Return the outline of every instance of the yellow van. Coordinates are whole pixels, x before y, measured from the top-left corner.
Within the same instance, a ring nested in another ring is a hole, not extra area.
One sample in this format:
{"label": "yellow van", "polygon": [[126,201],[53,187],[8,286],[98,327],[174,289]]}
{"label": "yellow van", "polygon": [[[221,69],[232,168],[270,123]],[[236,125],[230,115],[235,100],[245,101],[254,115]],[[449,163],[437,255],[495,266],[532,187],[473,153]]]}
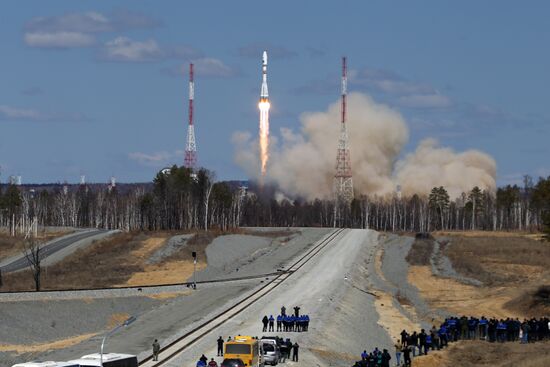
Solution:
{"label": "yellow van", "polygon": [[254,367],[263,366],[262,356],[260,352],[260,345],[258,340],[250,336],[237,336],[234,340],[225,342],[224,358],[229,359],[241,359],[247,367]]}

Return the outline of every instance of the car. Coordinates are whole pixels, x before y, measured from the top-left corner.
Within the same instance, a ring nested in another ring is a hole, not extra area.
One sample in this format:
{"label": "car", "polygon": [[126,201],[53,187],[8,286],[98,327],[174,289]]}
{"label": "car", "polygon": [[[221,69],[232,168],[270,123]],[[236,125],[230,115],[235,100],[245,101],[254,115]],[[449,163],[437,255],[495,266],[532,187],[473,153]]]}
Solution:
{"label": "car", "polygon": [[278,339],[268,338],[262,338],[261,342],[262,344],[263,359],[266,364],[277,365],[281,358],[280,348],[278,343]]}
{"label": "car", "polygon": [[221,364],[220,367],[245,367],[245,366],[244,362],[240,359],[224,359]]}

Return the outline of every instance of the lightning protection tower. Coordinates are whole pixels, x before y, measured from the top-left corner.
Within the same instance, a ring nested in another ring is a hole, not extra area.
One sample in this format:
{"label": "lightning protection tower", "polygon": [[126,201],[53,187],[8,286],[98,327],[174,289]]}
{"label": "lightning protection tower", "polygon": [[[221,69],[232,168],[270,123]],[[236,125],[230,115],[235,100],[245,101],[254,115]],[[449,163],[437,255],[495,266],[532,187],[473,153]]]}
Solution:
{"label": "lightning protection tower", "polygon": [[334,227],[341,221],[342,211],[350,206],[354,196],[349,144],[346,123],[346,106],[347,84],[347,76],[346,57],[342,57],[342,77],[341,86],[342,90],[341,99],[341,116],[340,133],[337,151],[336,168],[333,185],[335,202],[334,211]]}
{"label": "lightning protection tower", "polygon": [[194,80],[193,65],[191,62],[189,69],[189,117],[187,139],[184,162],[185,167],[194,169],[196,165],[197,159],[197,153],[196,146],[194,129],[193,112],[194,90]]}

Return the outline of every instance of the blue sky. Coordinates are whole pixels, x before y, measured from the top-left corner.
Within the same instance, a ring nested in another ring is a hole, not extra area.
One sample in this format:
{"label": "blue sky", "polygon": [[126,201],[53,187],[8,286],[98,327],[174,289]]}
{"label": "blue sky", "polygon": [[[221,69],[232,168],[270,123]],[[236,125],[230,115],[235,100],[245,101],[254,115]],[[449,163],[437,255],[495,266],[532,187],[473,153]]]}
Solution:
{"label": "blue sky", "polygon": [[351,1],[347,2],[289,1],[188,2],[186,1],[29,1],[3,2],[0,6],[0,161],[3,182],[11,174],[23,175],[23,182],[76,182],[83,173],[93,182],[107,181],[112,174],[120,181],[149,181],[161,166],[183,162],[187,117],[187,75],[182,72],[191,59],[196,63],[196,131],[200,164],[216,171],[219,179],[240,179],[246,176],[233,161],[232,132],[246,130],[256,134],[261,49],[270,51],[269,78],[273,132],[282,127],[300,128],[298,116],[304,111],[321,111],[338,98],[338,77],[341,55],[348,55],[350,72],[349,89],[364,92],[402,112],[409,126],[411,137],[405,153],[413,149],[424,137],[433,137],[458,150],[476,148],[491,154],[498,163],[498,183],[520,182],[522,174],[550,175],[550,115],[548,97],[550,54],[550,4],[542,1],[523,3],[508,1],[433,1],[413,2]]}

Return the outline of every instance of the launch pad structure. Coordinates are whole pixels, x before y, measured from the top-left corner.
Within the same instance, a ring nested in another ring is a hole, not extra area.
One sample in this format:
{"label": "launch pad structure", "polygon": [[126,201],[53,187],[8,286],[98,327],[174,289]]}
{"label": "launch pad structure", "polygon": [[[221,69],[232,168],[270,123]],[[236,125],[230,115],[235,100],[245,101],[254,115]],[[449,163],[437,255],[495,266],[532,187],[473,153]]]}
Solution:
{"label": "launch pad structure", "polygon": [[342,57],[342,64],[341,97],[341,116],[340,133],[337,150],[336,165],[336,170],[333,183],[334,201],[334,227],[342,223],[342,212],[349,208],[354,197],[353,184],[349,143],[346,122],[346,106],[347,84],[347,72],[346,57]]}
{"label": "launch pad structure", "polygon": [[189,116],[188,126],[187,141],[186,145],[184,163],[185,167],[193,169],[195,168],[197,161],[197,151],[195,138],[193,114],[194,90],[194,80],[193,65],[192,62],[189,66],[189,107],[188,118]]}

